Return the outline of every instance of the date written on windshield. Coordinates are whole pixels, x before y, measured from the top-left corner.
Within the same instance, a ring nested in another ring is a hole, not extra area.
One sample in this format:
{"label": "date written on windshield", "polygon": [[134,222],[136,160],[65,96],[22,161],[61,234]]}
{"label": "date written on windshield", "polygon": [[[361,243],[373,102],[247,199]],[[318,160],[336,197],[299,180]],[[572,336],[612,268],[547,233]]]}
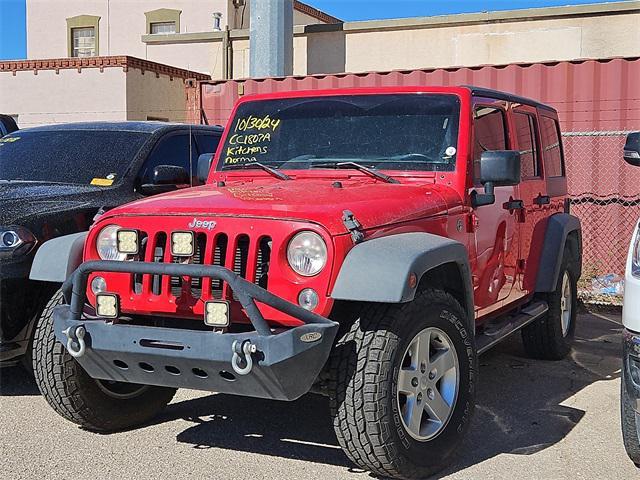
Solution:
{"label": "date written on windshield", "polygon": [[261,117],[255,117],[251,115],[248,117],[244,117],[238,118],[234,131],[241,131],[256,130],[260,131],[265,130],[270,130],[275,132],[281,123],[281,119],[273,119],[268,115]]}
{"label": "date written on windshield", "polygon": [[234,132],[229,138],[227,143],[224,164],[229,165],[254,162],[258,161],[257,156],[264,155],[268,153],[270,143],[272,139],[272,134],[277,130],[281,123],[281,119],[274,119],[267,115],[263,117],[248,116],[239,118],[236,122]]}

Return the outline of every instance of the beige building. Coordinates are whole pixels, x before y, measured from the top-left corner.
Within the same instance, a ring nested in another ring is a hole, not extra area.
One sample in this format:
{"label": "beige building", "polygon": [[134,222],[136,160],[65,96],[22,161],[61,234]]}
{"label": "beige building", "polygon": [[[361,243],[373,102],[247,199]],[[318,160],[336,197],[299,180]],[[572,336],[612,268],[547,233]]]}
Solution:
{"label": "beige building", "polygon": [[[127,55],[157,61],[144,39],[148,35],[152,38],[189,35],[218,32],[221,36],[225,29],[249,28],[249,0],[26,0],[27,10],[27,58],[32,59],[75,57]],[[203,71],[210,70],[210,65],[201,57],[209,55],[195,41],[191,48],[182,48],[172,65]],[[294,25],[302,25],[339,22],[339,20],[301,2],[294,1]]]}
{"label": "beige building", "polygon": [[[299,26],[294,27],[294,75],[375,71],[462,66],[497,65],[578,59],[640,56],[640,1],[626,1],[600,4],[418,18],[340,23],[336,24]],[[149,58],[168,64],[176,64],[196,52],[201,62],[194,69],[210,73],[214,79],[249,77],[249,30],[232,30],[229,40],[222,32],[204,32],[185,34],[143,36]]]}
{"label": "beige building", "polygon": [[[294,75],[502,64],[640,55],[640,1],[625,1],[599,4],[416,18],[341,23],[338,19],[300,2],[295,2],[294,35]],[[28,57],[33,59],[88,55],[129,55],[212,75],[214,79],[247,77],[249,73],[249,0],[27,0]],[[219,17],[219,25],[215,23],[214,13]]]}
{"label": "beige building", "polygon": [[83,121],[97,121],[152,120],[186,122],[185,103],[185,80],[190,79],[209,79],[206,75],[131,57],[115,56],[116,57],[75,58],[50,60],[0,61],[0,112],[13,115],[21,128],[49,124]]}

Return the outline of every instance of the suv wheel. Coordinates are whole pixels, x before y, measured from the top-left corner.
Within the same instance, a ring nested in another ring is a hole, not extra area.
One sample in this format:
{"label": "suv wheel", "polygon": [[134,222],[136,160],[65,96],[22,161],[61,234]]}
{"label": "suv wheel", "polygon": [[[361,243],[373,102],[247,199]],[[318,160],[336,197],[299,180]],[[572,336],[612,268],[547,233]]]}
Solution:
{"label": "suv wheel", "polygon": [[575,333],[577,309],[577,280],[572,262],[573,258],[569,248],[565,248],[559,276],[555,292],[545,295],[549,310],[546,315],[530,324],[522,330],[522,337],[525,350],[530,357],[543,360],[559,360],[563,358],[570,352]]}
{"label": "suv wheel", "polygon": [[176,389],[98,380],[92,379],[54,337],[52,313],[54,308],[63,303],[62,291],[58,291],[47,305],[37,323],[33,345],[33,369],[38,387],[46,400],[58,414],[86,429],[105,433],[121,430],[145,423],[162,411],[174,396]]}
{"label": "suv wheel", "polygon": [[401,305],[367,305],[339,339],[329,362],[329,389],[331,409],[337,438],[349,458],[360,467],[379,475],[400,478],[424,478],[444,468],[449,462],[464,434],[474,408],[476,359],[473,337],[467,329],[464,311],[454,297],[442,291],[427,290],[418,294],[413,302]]}
{"label": "suv wheel", "polygon": [[626,386],[625,369],[623,369],[621,381],[621,422],[623,441],[626,451],[630,459],[640,468],[640,414],[636,413],[633,407],[633,401],[627,390]]}

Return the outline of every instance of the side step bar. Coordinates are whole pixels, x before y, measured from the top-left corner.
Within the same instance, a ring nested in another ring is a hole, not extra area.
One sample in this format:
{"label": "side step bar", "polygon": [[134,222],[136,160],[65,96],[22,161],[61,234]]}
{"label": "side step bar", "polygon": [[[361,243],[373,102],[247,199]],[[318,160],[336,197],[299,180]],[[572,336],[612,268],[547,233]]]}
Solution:
{"label": "side step bar", "polygon": [[521,312],[496,325],[488,325],[483,332],[477,336],[476,341],[477,351],[479,355],[485,352],[506,338],[510,335],[543,316],[548,312],[548,306],[546,302],[535,302],[522,309]]}

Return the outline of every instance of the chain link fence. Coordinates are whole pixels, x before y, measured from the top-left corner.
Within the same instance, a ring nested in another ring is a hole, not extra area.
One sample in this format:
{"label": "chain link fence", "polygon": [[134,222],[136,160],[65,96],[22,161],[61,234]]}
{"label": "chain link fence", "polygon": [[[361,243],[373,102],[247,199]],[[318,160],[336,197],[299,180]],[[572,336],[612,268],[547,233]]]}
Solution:
{"label": "chain link fence", "polygon": [[636,223],[640,215],[640,168],[628,165],[623,159],[623,149],[627,131],[594,131],[590,132],[570,132],[563,135],[571,210],[581,221],[583,232],[583,274],[579,287],[581,297],[586,301],[594,303],[620,304],[623,291],[623,278],[629,242]]}

